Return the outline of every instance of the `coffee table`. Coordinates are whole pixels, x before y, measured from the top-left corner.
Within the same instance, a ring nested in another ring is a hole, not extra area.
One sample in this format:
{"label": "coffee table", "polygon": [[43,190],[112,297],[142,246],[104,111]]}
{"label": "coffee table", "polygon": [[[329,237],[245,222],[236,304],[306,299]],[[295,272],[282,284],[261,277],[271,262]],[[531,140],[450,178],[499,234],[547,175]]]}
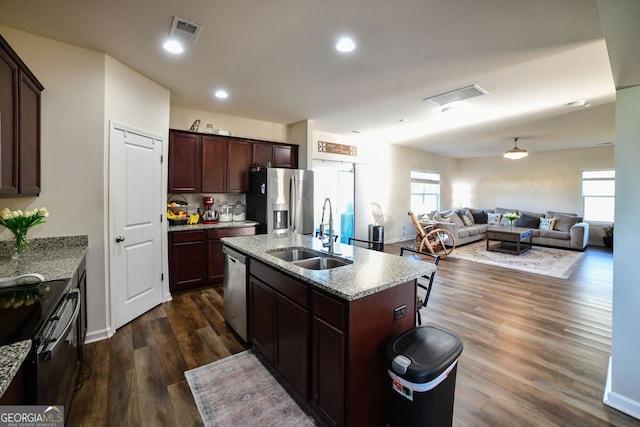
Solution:
{"label": "coffee table", "polygon": [[518,255],[532,248],[532,234],[533,230],[529,228],[496,226],[487,228],[486,249],[489,251],[494,251],[508,253]]}

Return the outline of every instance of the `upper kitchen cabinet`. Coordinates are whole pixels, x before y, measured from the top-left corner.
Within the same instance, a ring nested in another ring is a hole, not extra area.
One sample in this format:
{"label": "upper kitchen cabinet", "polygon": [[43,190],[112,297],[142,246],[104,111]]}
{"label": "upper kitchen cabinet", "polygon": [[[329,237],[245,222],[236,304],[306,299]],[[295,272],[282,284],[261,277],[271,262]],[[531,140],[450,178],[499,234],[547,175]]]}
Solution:
{"label": "upper kitchen cabinet", "polygon": [[252,164],[256,164],[265,167],[269,163],[271,167],[288,168],[296,169],[298,163],[297,146],[295,145],[272,143],[253,142],[252,147]]}
{"label": "upper kitchen cabinet", "polygon": [[243,140],[215,135],[202,135],[202,153],[201,166],[202,174],[201,193],[245,193],[248,188],[248,175],[250,164],[250,143]]}
{"label": "upper kitchen cabinet", "polygon": [[169,157],[169,172],[168,193],[244,193],[248,191],[248,180],[250,165],[255,164],[263,166],[269,161],[272,167],[291,168],[297,168],[297,146],[293,145],[254,140],[220,135],[204,134],[171,129],[170,134]]}
{"label": "upper kitchen cabinet", "polygon": [[40,192],[40,124],[41,92],[45,89],[42,85],[4,39],[0,35],[0,181],[0,197],[27,196],[37,196]]}
{"label": "upper kitchen cabinet", "polygon": [[168,183],[168,192],[173,193],[195,193],[200,192],[200,188],[201,172],[200,168],[201,150],[201,139],[199,135],[191,133],[176,131],[170,131],[169,154]]}

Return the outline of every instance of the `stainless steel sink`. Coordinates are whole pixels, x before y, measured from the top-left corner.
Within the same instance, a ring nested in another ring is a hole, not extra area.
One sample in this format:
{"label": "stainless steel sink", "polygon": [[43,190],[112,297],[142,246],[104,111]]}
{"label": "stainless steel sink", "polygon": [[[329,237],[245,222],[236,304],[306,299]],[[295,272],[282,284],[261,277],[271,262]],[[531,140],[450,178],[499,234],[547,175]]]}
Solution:
{"label": "stainless steel sink", "polygon": [[267,251],[267,253],[282,260],[291,262],[292,261],[298,261],[321,256],[325,255],[320,252],[315,251],[301,248],[288,248],[286,249],[278,249]]}
{"label": "stainless steel sink", "polygon": [[324,270],[331,269],[351,264],[353,263],[353,261],[335,258],[326,253],[310,249],[302,248],[284,248],[282,249],[275,249],[267,251],[267,253],[282,260],[290,262],[299,267],[312,270]]}
{"label": "stainless steel sink", "polygon": [[331,269],[347,265],[352,264],[352,261],[333,258],[326,256],[321,256],[293,262],[294,265],[307,269],[314,270],[322,270]]}

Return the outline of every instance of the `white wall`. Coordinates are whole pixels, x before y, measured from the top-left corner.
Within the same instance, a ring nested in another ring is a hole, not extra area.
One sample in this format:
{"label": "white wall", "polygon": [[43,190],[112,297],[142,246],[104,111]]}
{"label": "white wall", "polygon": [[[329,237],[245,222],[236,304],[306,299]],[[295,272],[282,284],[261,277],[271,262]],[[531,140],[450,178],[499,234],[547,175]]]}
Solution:
{"label": "white wall", "polygon": [[214,129],[220,129],[230,131],[233,136],[279,142],[287,142],[287,129],[286,125],[275,123],[219,114],[172,105],[170,111],[170,129],[189,130],[194,121],[198,119],[201,120],[199,132],[205,132],[206,124],[211,123]]}
{"label": "white wall", "polygon": [[[581,191],[581,171],[591,169],[614,169],[615,146],[605,146],[584,149],[531,153],[526,158],[518,160],[510,160],[503,157],[486,157],[459,160],[456,182],[468,185],[470,189],[470,206],[483,209],[492,209],[498,207],[510,209],[518,209],[536,212],[556,211],[583,214]],[[602,246],[602,237],[604,232],[601,225],[591,225],[589,243]]]}
{"label": "white wall", "polygon": [[637,244],[640,239],[635,212],[640,212],[640,197],[638,192],[640,148],[638,141],[640,134],[640,123],[637,112],[640,108],[640,86],[617,91],[616,112],[616,208],[614,249],[615,255],[614,260],[612,350],[608,379],[604,399],[606,403],[635,417],[640,419],[640,371],[638,363],[640,351],[640,285],[638,287]]}
{"label": "white wall", "polygon": [[458,165],[459,170],[457,181],[470,184],[471,196],[470,205],[473,207],[491,209],[497,207],[513,208],[537,212],[543,212],[550,210],[582,214],[581,183],[581,172],[586,169],[614,169],[614,146],[536,153],[530,153],[528,157],[518,160],[510,160],[503,157],[490,157],[467,159],[460,159]]}
{"label": "white wall", "polygon": [[[105,264],[104,233],[106,224],[104,195],[105,181],[103,170],[104,164],[104,115],[105,55],[9,28],[0,26],[0,30],[5,38],[44,86],[41,108],[41,170],[42,192],[38,198],[4,199],[1,205],[21,209],[45,206],[51,211],[47,223],[36,227],[29,232],[29,237],[46,237],[87,234],[89,238],[89,250],[87,258],[88,306],[88,330],[92,331],[105,328]],[[3,232],[0,238],[9,239],[9,235]]]}
{"label": "white wall", "polygon": [[[42,190],[39,197],[3,199],[1,206],[24,210],[46,205],[50,212],[47,223],[31,229],[28,237],[48,237],[85,234],[89,236],[89,251],[87,257],[87,286],[88,339],[104,337],[107,326],[107,307],[108,289],[106,275],[108,216],[108,121],[111,119],[161,135],[167,135],[169,119],[169,95],[168,91],[102,53],[96,52],[16,30],[8,27],[0,26],[0,32],[45,87],[42,94],[41,115],[41,172]],[[11,239],[9,231],[1,231],[0,239]]]}

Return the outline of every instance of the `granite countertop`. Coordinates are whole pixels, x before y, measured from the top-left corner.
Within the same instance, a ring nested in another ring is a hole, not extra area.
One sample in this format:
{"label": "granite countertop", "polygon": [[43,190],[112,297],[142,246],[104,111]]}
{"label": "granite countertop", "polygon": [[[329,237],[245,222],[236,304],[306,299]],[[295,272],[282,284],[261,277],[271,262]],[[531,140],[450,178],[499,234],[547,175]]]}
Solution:
{"label": "granite countertop", "polygon": [[[38,238],[31,240],[27,251],[21,255],[16,261],[10,258],[11,241],[0,241],[0,277],[9,277],[29,273],[41,273],[47,281],[54,280],[71,279],[76,272],[83,258],[88,252],[88,236],[82,235],[80,236],[72,236],[45,238]],[[3,395],[31,348],[31,341],[27,340],[17,343],[0,346],[0,396]]]}
{"label": "granite countertop", "polygon": [[168,227],[168,232],[179,231],[190,231],[211,229],[228,228],[234,228],[256,226],[260,223],[254,221],[246,220],[247,221],[242,221],[220,222],[213,224],[177,225]]}
{"label": "granite countertop", "polygon": [[268,250],[293,247],[323,250],[321,243],[318,239],[293,233],[262,235],[221,238],[224,244],[281,271],[348,301],[355,300],[432,273],[437,267],[432,263],[358,247],[336,244],[336,257],[352,260],[352,264],[327,270],[311,270],[296,266],[290,262],[282,260],[267,253]]}
{"label": "granite countertop", "polygon": [[29,273],[38,273],[43,275],[47,281],[72,278],[82,259],[86,255],[88,248],[88,236],[73,236],[33,239],[28,250],[20,256],[19,260],[13,260],[9,255],[9,250],[5,247],[8,242],[0,242],[4,244],[0,249],[0,277],[9,277]]}
{"label": "granite countertop", "polygon": [[18,371],[29,352],[31,348],[31,340],[25,340],[13,344],[2,346],[0,348],[0,397],[3,396],[15,375]]}

